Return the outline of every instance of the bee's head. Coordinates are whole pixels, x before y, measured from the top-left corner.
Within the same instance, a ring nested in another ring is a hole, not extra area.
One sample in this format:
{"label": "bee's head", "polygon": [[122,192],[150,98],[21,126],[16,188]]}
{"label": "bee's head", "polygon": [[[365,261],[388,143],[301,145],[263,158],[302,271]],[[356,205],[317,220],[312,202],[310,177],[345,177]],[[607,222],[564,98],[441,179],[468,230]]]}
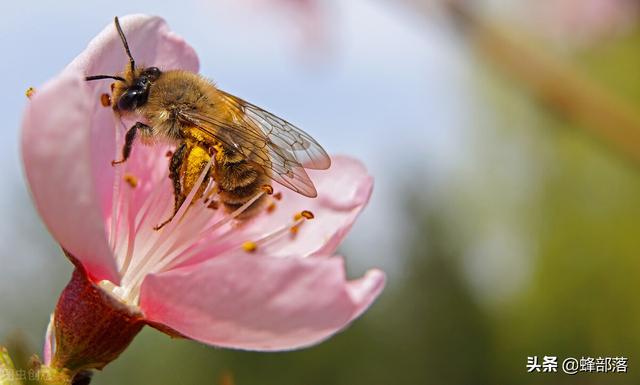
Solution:
{"label": "bee's head", "polygon": [[113,87],[114,109],[121,111],[132,111],[139,107],[143,106],[147,101],[152,83],[159,78],[162,73],[158,67],[136,68],[135,61],[132,56],[125,36],[120,26],[118,18],[115,17],[114,22],[124,47],[129,60],[129,65],[124,72],[124,76],[108,75],[98,75],[88,76],[84,79],[90,81],[104,79],[113,79],[117,81]]}
{"label": "bee's head", "polygon": [[160,77],[161,71],[156,67],[139,68],[131,75],[125,77],[131,79],[131,81],[126,80],[120,84],[116,83],[113,94],[114,102],[114,108],[121,111],[132,111],[139,107],[143,106],[147,101],[151,87],[154,81]]}

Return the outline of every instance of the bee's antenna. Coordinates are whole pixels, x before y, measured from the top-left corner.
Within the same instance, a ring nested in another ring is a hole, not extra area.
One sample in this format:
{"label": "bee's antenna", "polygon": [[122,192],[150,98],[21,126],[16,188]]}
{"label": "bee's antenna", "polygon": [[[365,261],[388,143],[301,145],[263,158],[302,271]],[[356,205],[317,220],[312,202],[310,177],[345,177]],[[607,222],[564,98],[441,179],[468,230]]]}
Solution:
{"label": "bee's antenna", "polygon": [[114,79],[119,81],[126,82],[127,81],[123,78],[118,76],[108,75],[92,75],[94,76],[89,76],[85,77],[86,82],[87,81],[90,81],[104,79]]}
{"label": "bee's antenna", "polygon": [[119,22],[117,15],[114,19],[114,21],[115,25],[125,49],[126,53],[129,58],[130,62],[130,68],[133,73],[135,69],[135,61],[132,56],[125,36]]}

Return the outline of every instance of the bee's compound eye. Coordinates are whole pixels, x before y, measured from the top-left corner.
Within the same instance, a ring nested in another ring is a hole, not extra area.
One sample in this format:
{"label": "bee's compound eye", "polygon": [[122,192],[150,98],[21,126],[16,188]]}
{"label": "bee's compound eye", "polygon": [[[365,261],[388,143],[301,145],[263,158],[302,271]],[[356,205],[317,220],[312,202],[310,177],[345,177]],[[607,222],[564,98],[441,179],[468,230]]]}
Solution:
{"label": "bee's compound eye", "polygon": [[158,67],[150,67],[145,70],[145,75],[146,75],[153,80],[157,79],[161,74],[161,72]]}
{"label": "bee's compound eye", "polygon": [[143,90],[137,89],[129,89],[119,98],[118,103],[118,109],[124,111],[130,111],[145,103],[147,94]]}

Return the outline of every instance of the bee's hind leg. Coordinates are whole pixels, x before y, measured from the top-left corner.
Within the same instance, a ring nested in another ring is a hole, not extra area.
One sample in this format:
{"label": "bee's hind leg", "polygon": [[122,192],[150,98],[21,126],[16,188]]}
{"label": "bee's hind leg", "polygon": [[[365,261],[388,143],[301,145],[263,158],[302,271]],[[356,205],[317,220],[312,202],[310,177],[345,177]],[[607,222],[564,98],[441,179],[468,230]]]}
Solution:
{"label": "bee's hind leg", "polygon": [[133,143],[137,135],[139,129],[143,135],[148,135],[152,128],[142,122],[137,122],[128,130],[125,136],[125,142],[122,149],[122,160],[112,160],[112,166],[123,163],[128,159],[131,153]]}
{"label": "bee's hind leg", "polygon": [[172,182],[174,193],[174,209],[172,215],[166,220],[160,224],[154,227],[155,230],[159,230],[173,219],[186,198],[186,196],[182,190],[181,175],[181,171],[187,147],[186,143],[183,142],[174,152],[171,158],[169,166],[169,176]]}

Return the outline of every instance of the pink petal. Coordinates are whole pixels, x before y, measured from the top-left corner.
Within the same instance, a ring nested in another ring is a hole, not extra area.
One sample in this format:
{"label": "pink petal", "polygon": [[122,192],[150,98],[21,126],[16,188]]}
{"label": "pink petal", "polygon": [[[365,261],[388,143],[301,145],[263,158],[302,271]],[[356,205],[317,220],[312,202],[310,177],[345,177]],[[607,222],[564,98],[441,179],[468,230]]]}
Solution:
{"label": "pink petal", "polygon": [[95,99],[90,99],[82,77],[78,74],[65,73],[54,79],[38,90],[29,102],[26,109],[22,129],[22,150],[26,176],[29,183],[35,204],[53,237],[70,253],[80,261],[94,279],[108,279],[118,283],[118,275],[106,237],[101,212],[92,182],[90,117]]}
{"label": "pink petal", "polygon": [[318,198],[308,198],[274,183],[274,191],[283,193],[282,201],[275,201],[277,207],[274,212],[262,214],[258,217],[234,229],[234,236],[222,244],[215,239],[218,234],[211,234],[208,248],[189,260],[184,265],[197,263],[228,250],[237,248],[246,241],[256,241],[284,227],[285,229],[293,223],[293,216],[303,210],[310,210],[314,215],[314,219],[305,222],[294,237],[287,232],[283,236],[260,247],[260,252],[272,256],[290,256],[303,257],[315,255],[333,255],[371,196],[373,180],[362,163],[355,159],[345,156],[332,157],[331,169],[322,171],[307,170],[318,191]]}
{"label": "pink petal", "polygon": [[340,257],[303,259],[240,254],[215,258],[200,264],[147,277],[142,287],[141,306],[148,320],[166,325],[190,338],[212,345],[239,349],[268,351],[296,349],[317,343],[340,331],[365,310],[381,292],[385,283],[384,273],[378,270],[371,270],[362,279],[346,282],[343,261]]}
{"label": "pink petal", "polygon": [[274,189],[282,191],[283,197],[273,213],[264,215],[248,224],[242,235],[246,238],[242,241],[257,239],[272,232],[277,228],[291,222],[294,214],[303,210],[310,210],[314,215],[314,219],[304,223],[295,237],[286,236],[279,242],[270,243],[260,252],[275,256],[333,255],[337,248],[351,228],[354,222],[369,200],[373,189],[373,179],[361,162],[353,158],[342,156],[332,157],[332,164],[329,170],[319,171],[309,170],[309,174],[318,191],[318,198],[308,198],[287,189],[274,184]]}

